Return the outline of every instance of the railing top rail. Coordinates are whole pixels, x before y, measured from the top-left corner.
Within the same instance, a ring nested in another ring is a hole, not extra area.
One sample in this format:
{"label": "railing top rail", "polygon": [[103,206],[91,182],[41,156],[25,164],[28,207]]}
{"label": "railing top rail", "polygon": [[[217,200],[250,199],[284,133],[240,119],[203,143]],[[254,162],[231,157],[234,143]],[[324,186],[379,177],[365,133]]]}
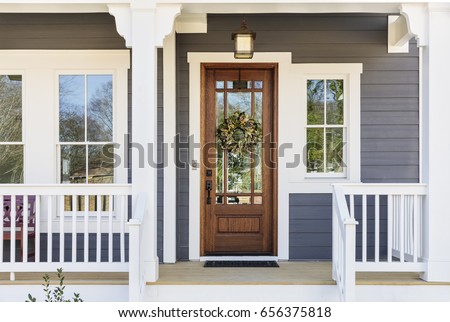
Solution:
{"label": "railing top rail", "polygon": [[133,192],[130,184],[0,184],[0,195],[100,195],[129,195]]}
{"label": "railing top rail", "polygon": [[426,195],[428,187],[426,184],[414,184],[380,183],[358,183],[356,184],[333,184],[332,187],[338,187],[342,188],[344,194],[353,194],[357,195],[366,194],[391,195]]}

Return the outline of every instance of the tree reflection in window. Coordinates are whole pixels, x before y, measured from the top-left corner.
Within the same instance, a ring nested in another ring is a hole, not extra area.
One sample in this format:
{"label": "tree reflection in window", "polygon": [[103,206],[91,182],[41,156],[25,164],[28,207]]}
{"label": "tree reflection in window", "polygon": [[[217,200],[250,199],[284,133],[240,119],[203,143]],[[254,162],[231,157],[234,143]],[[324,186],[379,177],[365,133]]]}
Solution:
{"label": "tree reflection in window", "polygon": [[318,80],[307,80],[307,123],[306,134],[307,140],[306,149],[307,173],[344,173],[344,138],[345,133],[344,116],[344,81],[341,79],[318,79]]}
{"label": "tree reflection in window", "polygon": [[[60,75],[59,80],[59,125],[60,155],[60,177],[62,183],[80,183],[85,184],[114,183],[113,150],[113,88],[112,75]],[[70,202],[67,203],[65,208],[70,208]]]}
{"label": "tree reflection in window", "polygon": [[[63,183],[113,183],[113,170],[110,150],[113,137],[113,114],[112,75],[62,75],[59,82],[60,122],[61,164],[61,179]],[[109,151],[106,155],[103,151]]]}
{"label": "tree reflection in window", "polygon": [[23,155],[22,132],[22,75],[0,75],[0,183],[23,183]]}

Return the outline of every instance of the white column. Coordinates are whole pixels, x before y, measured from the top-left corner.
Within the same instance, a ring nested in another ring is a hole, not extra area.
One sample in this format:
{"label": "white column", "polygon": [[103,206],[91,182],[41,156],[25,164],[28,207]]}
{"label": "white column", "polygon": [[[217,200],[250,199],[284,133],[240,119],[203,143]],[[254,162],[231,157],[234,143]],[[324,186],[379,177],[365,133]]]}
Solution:
{"label": "white column", "polygon": [[132,53],[132,142],[139,144],[143,148],[132,148],[132,180],[133,204],[135,204],[137,196],[141,191],[147,194],[147,201],[143,223],[142,250],[144,275],[145,281],[156,281],[158,277],[157,234],[157,211],[156,207],[157,195],[157,176],[156,167],[151,166],[150,159],[156,156],[157,126],[157,114],[156,64],[155,25],[156,10],[153,4],[140,0],[133,0],[131,6],[131,31]]}
{"label": "white column", "polygon": [[439,4],[428,7],[428,37],[429,45],[423,48],[423,150],[423,170],[424,182],[428,184],[429,191],[425,207],[425,245],[424,254],[427,265],[427,270],[423,277],[426,281],[450,281],[450,209],[449,205],[450,185],[450,172],[448,168],[450,164],[450,150],[448,142],[448,128],[450,123],[449,90],[450,65],[448,60],[450,56],[450,39],[447,34],[450,29],[450,4]]}

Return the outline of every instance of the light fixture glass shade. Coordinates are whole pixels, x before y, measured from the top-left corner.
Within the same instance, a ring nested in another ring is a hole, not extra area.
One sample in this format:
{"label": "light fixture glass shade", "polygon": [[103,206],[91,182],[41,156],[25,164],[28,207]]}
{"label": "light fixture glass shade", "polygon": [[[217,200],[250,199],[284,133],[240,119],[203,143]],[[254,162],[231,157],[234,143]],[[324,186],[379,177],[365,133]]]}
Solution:
{"label": "light fixture glass shade", "polygon": [[234,57],[237,59],[250,59],[253,57],[254,49],[254,41],[256,34],[248,29],[245,19],[244,19],[241,24],[240,30],[232,34],[232,38],[234,41],[235,48],[234,53]]}

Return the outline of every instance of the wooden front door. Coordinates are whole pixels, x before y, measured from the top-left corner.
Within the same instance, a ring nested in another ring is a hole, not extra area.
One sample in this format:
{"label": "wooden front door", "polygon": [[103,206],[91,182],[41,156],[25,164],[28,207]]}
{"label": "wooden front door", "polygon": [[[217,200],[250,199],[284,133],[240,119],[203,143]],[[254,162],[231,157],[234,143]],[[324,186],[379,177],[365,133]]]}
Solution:
{"label": "wooden front door", "polygon": [[[276,255],[276,156],[276,106],[275,101],[277,64],[202,64],[202,133],[201,214],[202,240],[201,255]],[[237,111],[242,112],[254,119],[262,126],[262,141],[249,152],[244,154],[238,154],[222,150],[216,134],[218,125]]]}

